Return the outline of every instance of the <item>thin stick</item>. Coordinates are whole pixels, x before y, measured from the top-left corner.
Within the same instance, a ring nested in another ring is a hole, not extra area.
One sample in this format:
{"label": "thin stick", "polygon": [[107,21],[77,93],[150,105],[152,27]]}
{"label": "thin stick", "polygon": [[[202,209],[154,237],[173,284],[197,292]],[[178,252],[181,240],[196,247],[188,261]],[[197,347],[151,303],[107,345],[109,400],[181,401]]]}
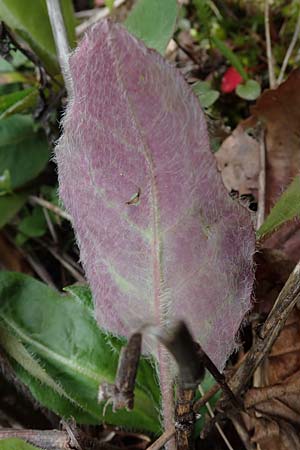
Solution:
{"label": "thin stick", "polygon": [[[271,349],[275,341],[283,328],[290,313],[300,299],[300,260],[285,284],[278,297],[254,344],[243,360],[240,366],[234,374],[229,380],[228,383],[233,393],[238,396],[246,389],[248,384],[256,369],[262,362]],[[224,413],[217,413],[210,423],[205,427],[204,434],[209,432],[214,424],[224,417]]]}
{"label": "thin stick", "polygon": [[275,77],[273,59],[271,41],[270,30],[269,9],[269,0],[265,0],[265,10],[264,14],[265,24],[265,30],[266,44],[267,56],[268,64],[269,80],[270,88],[272,89],[276,87],[276,81]]}
{"label": "thin stick", "polygon": [[193,408],[194,412],[198,412],[220,389],[220,387],[218,383],[214,384],[210,390],[205,393],[203,393],[203,396],[198,400],[194,403]]}
{"label": "thin stick", "polygon": [[245,389],[253,374],[257,367],[259,366],[270,350],[285,324],[286,321],[290,313],[300,298],[300,261],[298,263],[289,277],[285,285],[281,291],[271,311],[260,332],[256,342],[246,356],[243,362],[239,368],[229,381],[229,384],[233,392],[238,395]]}
{"label": "thin stick", "polygon": [[113,411],[124,408],[128,410],[132,410],[134,406],[134,391],[137,373],[141,352],[142,337],[141,333],[134,333],[130,337],[126,346],[122,347],[120,352],[116,376],[114,385],[106,382],[101,384],[99,388],[98,401],[100,402],[109,400],[113,405]]}
{"label": "thin stick", "polygon": [[76,269],[67,261],[53,248],[44,243],[41,239],[35,239],[36,243],[37,242],[49,252],[54,258],[58,260],[61,264],[73,277],[73,278],[82,283],[85,283],[85,279],[80,272]]}
{"label": "thin stick", "polygon": [[119,450],[117,446],[110,445],[99,440],[88,436],[80,430],[76,430],[76,435],[74,435],[73,431],[69,426],[67,431],[50,430],[35,430],[3,429],[5,428],[0,429],[0,440],[10,438],[18,438],[26,441],[41,448],[49,450],[81,450],[81,448],[92,448],[96,450]]}
{"label": "thin stick", "polygon": [[43,211],[47,224],[49,230],[53,240],[56,245],[58,242],[58,238],[54,227],[50,217],[49,214],[48,210],[45,208],[43,208]]}
{"label": "thin stick", "polygon": [[[218,423],[216,423],[216,427],[225,444],[229,450],[234,450],[223,431]],[[215,417],[215,415],[213,411],[209,402],[208,401],[205,403],[205,407],[206,405],[208,411],[211,418]],[[200,383],[198,387],[200,394],[201,392],[202,397],[202,399],[205,394],[205,393],[201,385]]]}
{"label": "thin stick", "polygon": [[44,431],[36,430],[3,429],[0,429],[0,444],[2,439],[13,438],[17,438],[22,439],[31,444],[49,450],[63,450],[72,449],[69,445],[70,439],[68,435],[65,431],[49,430]]}
{"label": "thin stick", "polygon": [[[93,16],[76,27],[76,35],[79,36],[83,33],[91,26],[98,22],[100,20],[106,17],[110,14],[110,10],[107,6],[103,8],[99,9]],[[125,3],[126,0],[115,0],[114,4],[114,8],[118,8],[120,6]]]}
{"label": "thin stick", "polygon": [[175,434],[175,428],[171,428],[167,430],[158,438],[158,439],[147,448],[147,450],[158,450],[162,448]]}
{"label": "thin stick", "polygon": [[65,219],[69,221],[73,220],[72,219],[71,215],[70,215],[57,206],[46,200],[42,198],[33,195],[29,197],[30,202],[34,204],[37,204],[43,207],[48,209],[52,212]]}
{"label": "thin stick", "polygon": [[177,388],[177,392],[175,412],[176,447],[177,450],[194,450],[194,434],[195,414],[193,410],[193,402],[195,395],[195,388],[189,389],[184,388],[178,379]]}
{"label": "thin stick", "polygon": [[67,35],[61,9],[60,0],[46,0],[49,17],[56,46],[58,58],[67,91],[69,95],[72,93],[72,85],[70,73],[69,58],[69,54],[70,52]]}
{"label": "thin stick", "polygon": [[258,201],[257,224],[257,228],[258,230],[264,221],[265,213],[266,188],[266,154],[265,137],[265,133],[263,129],[260,134],[259,147],[260,165],[260,169],[258,183]]}
{"label": "thin stick", "polygon": [[230,417],[230,418],[236,431],[244,445],[246,449],[247,450],[255,450],[256,446],[255,445],[251,443],[249,434],[247,430],[242,423],[242,421],[235,416]]}
{"label": "thin stick", "polygon": [[285,56],[284,59],[277,81],[278,85],[282,83],[284,76],[288,63],[289,60],[296,44],[300,33],[300,7],[297,21],[293,36]]}

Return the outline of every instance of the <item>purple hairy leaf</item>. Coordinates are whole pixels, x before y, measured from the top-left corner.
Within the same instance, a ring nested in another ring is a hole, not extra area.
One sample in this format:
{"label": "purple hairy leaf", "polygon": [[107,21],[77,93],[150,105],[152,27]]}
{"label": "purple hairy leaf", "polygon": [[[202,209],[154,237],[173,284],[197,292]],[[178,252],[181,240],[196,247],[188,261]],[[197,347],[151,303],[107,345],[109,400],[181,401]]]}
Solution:
{"label": "purple hairy leaf", "polygon": [[[87,33],[70,61],[75,96],[70,100],[64,121],[64,133],[56,150],[61,198],[72,217],[85,271],[93,292],[96,316],[100,327],[120,335],[128,336],[145,323],[155,324],[168,329],[176,319],[183,319],[220,371],[235,346],[235,336],[245,314],[250,307],[250,297],[253,281],[252,258],[254,250],[254,233],[249,212],[231,199],[225,191],[209,146],[205,120],[197,99],[178,71],[172,67],[156,52],[148,49],[121,26],[107,21],[103,21]],[[149,350],[158,358],[166,426],[172,419],[172,386],[168,374],[170,363],[160,346]]]}

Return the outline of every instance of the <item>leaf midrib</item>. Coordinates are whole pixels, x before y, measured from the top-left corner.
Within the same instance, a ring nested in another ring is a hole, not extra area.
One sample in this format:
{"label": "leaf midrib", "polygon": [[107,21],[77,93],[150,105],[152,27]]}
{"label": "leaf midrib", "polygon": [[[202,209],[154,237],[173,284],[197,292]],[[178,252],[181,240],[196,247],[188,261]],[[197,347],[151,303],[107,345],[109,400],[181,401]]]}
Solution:
{"label": "leaf midrib", "polygon": [[[87,378],[100,384],[101,382],[108,381],[95,372],[88,369],[84,368],[78,364],[54,351],[42,344],[26,335],[17,325],[9,319],[2,313],[0,316],[7,325],[13,330],[15,334],[19,336],[21,340],[32,346],[33,348],[37,349],[48,358],[63,365],[84,376]],[[106,378],[111,379],[109,376]]]}

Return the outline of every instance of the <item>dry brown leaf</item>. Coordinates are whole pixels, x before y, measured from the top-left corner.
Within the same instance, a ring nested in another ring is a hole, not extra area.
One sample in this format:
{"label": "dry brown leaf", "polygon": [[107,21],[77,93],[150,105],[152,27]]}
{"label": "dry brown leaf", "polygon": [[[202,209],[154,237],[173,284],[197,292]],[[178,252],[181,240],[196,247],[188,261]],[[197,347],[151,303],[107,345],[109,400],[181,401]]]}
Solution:
{"label": "dry brown leaf", "polygon": [[[259,155],[256,139],[251,138],[247,129],[249,122],[254,130],[261,122],[265,129],[266,167],[266,214],[268,213],[281,194],[300,171],[300,68],[291,73],[288,79],[275,90],[265,90],[252,109],[252,116],[246,121],[241,122],[231,136],[225,140],[216,155],[219,167],[222,172],[223,180],[228,190],[235,189],[240,195],[252,193],[255,197],[258,189]],[[283,227],[264,243],[266,247],[279,249],[285,252],[293,261],[298,262],[300,255],[300,221],[296,220]]]}
{"label": "dry brown leaf", "polygon": [[300,68],[291,73],[287,81],[283,83],[275,90],[266,90],[261,96],[252,110],[253,116],[264,123],[266,131],[267,169],[266,198],[266,210],[269,211],[285,188],[288,186],[300,169]]}
{"label": "dry brown leaf", "polygon": [[300,445],[299,432],[287,422],[283,420],[279,420],[275,421],[269,418],[260,417],[260,418],[251,417],[249,423],[253,432],[251,440],[252,443],[259,444],[259,448],[262,450],[300,450]]}
{"label": "dry brown leaf", "polygon": [[255,310],[261,314],[268,314],[272,307],[282,288],[287,280],[295,265],[282,251],[270,249],[262,249],[255,255],[256,271],[255,308]]}
{"label": "dry brown leaf", "polygon": [[226,187],[229,192],[236,191],[240,196],[252,194],[257,199],[257,192],[259,169],[259,141],[254,137],[256,122],[251,118],[240,123],[230,136],[224,141],[216,155],[218,167],[222,174],[223,181]]}
{"label": "dry brown leaf", "polygon": [[300,422],[300,312],[296,308],[291,314],[284,328],[277,339],[262,369],[264,379],[268,385],[263,387],[253,388],[248,391],[244,398],[245,408],[251,413],[250,428],[248,420],[248,429],[254,428],[253,441],[260,444],[262,450],[282,450],[286,448],[295,449],[300,449],[299,438]]}

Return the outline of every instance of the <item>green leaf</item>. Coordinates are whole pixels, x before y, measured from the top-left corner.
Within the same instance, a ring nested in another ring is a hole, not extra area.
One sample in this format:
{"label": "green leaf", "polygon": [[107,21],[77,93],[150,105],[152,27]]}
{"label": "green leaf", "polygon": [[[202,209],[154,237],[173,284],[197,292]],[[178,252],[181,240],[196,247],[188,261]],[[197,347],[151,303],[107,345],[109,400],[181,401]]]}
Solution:
{"label": "green leaf", "polygon": [[[36,54],[40,57],[49,72],[54,75],[60,72],[56,56],[56,50],[49,19],[45,0],[34,0],[34,7],[29,7],[28,2],[21,0],[0,0],[0,16],[2,20],[28,43]],[[69,42],[71,49],[75,44],[75,20],[71,0],[63,0],[61,4]]]}
{"label": "green leaf", "polygon": [[0,175],[0,196],[6,195],[8,193],[12,193],[11,184],[11,179],[9,170],[5,169],[2,175]]}
{"label": "green leaf", "polygon": [[38,96],[38,90],[35,88],[29,88],[14,92],[4,95],[0,96],[0,120],[9,116],[13,114],[23,112],[36,105],[37,100]]}
{"label": "green leaf", "polygon": [[257,99],[260,95],[261,93],[261,89],[260,85],[257,81],[253,80],[248,80],[243,84],[239,84],[236,89],[236,94],[240,97],[244,99],[249,101]]}
{"label": "green leaf", "polygon": [[37,176],[43,170],[47,163],[49,158],[49,151],[47,142],[43,132],[35,132],[33,120],[30,116],[19,115],[15,115],[0,121],[0,174],[5,170],[9,170],[11,177],[12,189],[19,188]]}
{"label": "green leaf", "polygon": [[10,194],[12,195],[8,195],[1,197],[0,198],[0,229],[14,217],[16,213],[20,210],[23,205],[25,204],[27,196],[24,194]]}
{"label": "green leaf", "polygon": [[199,99],[200,103],[203,108],[207,108],[213,105],[218,98],[219,98],[220,94],[218,91],[211,89],[210,84],[207,82],[199,81],[193,85],[193,90]]}
{"label": "green leaf", "polygon": [[193,4],[195,5],[196,10],[200,26],[201,33],[204,35],[209,36],[211,31],[211,24],[213,17],[213,13],[209,5],[207,0],[193,0]]}
{"label": "green leaf", "polygon": [[41,237],[46,233],[47,229],[47,225],[45,217],[43,210],[40,206],[36,206],[33,210],[31,214],[29,214],[19,223],[18,228],[19,233],[16,238],[17,245],[23,245],[28,238],[35,237]]}
{"label": "green leaf", "polygon": [[20,439],[14,438],[10,438],[6,439],[0,440],[0,450],[36,450],[41,448],[39,448],[31,445]]}
{"label": "green leaf", "polygon": [[92,295],[90,288],[86,285],[83,285],[75,284],[64,288],[64,292],[65,291],[69,293],[78,301],[82,303],[88,307],[91,311],[93,314],[94,307]]}
{"label": "green leaf", "polygon": [[174,32],[178,10],[177,0],[139,0],[125,22],[125,25],[130,33],[142,40],[143,40],[147,47],[156,49],[159,52],[163,54]]}
{"label": "green leaf", "polygon": [[113,413],[109,405],[103,418],[103,405],[97,402],[98,385],[104,381],[113,382],[117,367],[119,350],[122,344],[121,340],[103,333],[98,327],[90,308],[70,295],[62,295],[36,280],[24,274],[0,271],[0,319],[1,325],[0,342],[12,359],[17,374],[28,387],[39,402],[65,418],[73,417],[80,423],[96,424],[103,421],[121,426],[158,433],[160,429],[158,408],[159,402],[159,392],[154,368],[149,360],[142,359],[139,369],[135,394],[135,408],[131,413],[123,410]]}
{"label": "green leaf", "polygon": [[248,80],[248,76],[242,64],[239,59],[236,55],[223,41],[219,39],[215,36],[211,36],[211,40],[212,42],[218,49],[221,53],[231,64],[240,74],[243,78],[244,80]]}
{"label": "green leaf", "polygon": [[257,232],[257,238],[261,239],[272,233],[285,223],[288,221],[300,216],[300,176],[297,176],[288,187],[281,196],[272,209],[270,213],[266,219]]}

